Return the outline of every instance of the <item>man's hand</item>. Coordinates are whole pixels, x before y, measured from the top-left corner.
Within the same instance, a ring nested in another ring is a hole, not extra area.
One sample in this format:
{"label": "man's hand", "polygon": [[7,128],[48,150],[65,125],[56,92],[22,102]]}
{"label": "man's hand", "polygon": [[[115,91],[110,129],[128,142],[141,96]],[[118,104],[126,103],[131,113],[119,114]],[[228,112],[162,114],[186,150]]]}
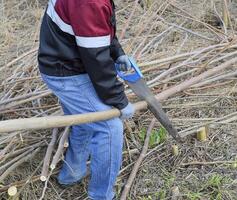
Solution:
{"label": "man's hand", "polygon": [[134,107],[130,102],[126,107],[121,110],[120,109],[121,114],[120,118],[123,120],[127,119],[132,118],[135,112],[135,108]]}
{"label": "man's hand", "polygon": [[127,55],[123,55],[119,57],[118,58],[116,61],[116,63],[120,65],[120,71],[127,71],[131,70],[132,66],[131,68],[131,64]]}

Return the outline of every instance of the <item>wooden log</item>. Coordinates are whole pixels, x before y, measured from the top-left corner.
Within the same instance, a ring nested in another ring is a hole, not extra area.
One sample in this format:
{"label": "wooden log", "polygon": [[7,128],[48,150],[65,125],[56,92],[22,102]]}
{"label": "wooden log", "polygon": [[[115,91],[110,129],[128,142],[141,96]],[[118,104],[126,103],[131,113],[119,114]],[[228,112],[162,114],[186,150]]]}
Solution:
{"label": "wooden log", "polygon": [[45,182],[47,179],[49,169],[49,165],[52,154],[54,147],[55,144],[57,139],[58,132],[58,128],[55,128],[53,129],[52,138],[47,148],[46,154],[44,158],[44,161],[42,170],[40,178],[41,181]]}
{"label": "wooden log", "polygon": [[51,165],[50,164],[50,169],[53,170],[57,167],[56,166],[60,159],[60,157],[63,153],[64,145],[65,141],[68,137],[70,129],[70,127],[66,127],[59,142],[58,148],[53,158]]}
{"label": "wooden log", "polygon": [[[64,127],[74,125],[87,123],[110,119],[116,117],[120,117],[120,111],[117,109],[111,109],[111,110],[100,112],[89,113],[77,115],[59,116],[32,118],[20,119],[8,120],[0,122],[0,133],[4,133],[8,132],[24,130],[32,130],[52,128],[59,127]],[[183,82],[160,93],[155,97],[160,101],[166,99],[172,95],[182,91],[212,75],[216,74],[220,71],[232,66],[233,64],[237,63],[237,57],[227,61],[218,66],[211,69],[197,76]],[[141,101],[134,104],[136,111],[148,108],[147,107],[147,103],[145,101]]]}

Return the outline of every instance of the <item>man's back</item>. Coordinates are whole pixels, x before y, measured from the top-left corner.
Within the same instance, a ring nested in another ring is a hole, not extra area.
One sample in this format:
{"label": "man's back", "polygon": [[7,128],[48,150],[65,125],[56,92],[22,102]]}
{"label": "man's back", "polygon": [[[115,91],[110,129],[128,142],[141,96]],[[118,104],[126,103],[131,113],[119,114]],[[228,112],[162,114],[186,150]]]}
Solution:
{"label": "man's back", "polygon": [[[61,74],[57,74],[51,67],[64,66],[66,75],[71,75],[83,73],[85,70],[78,51],[78,46],[82,46],[97,47],[109,45],[114,31],[108,20],[113,14],[113,10],[109,0],[90,0],[92,1],[84,0],[50,0],[42,24],[40,38],[39,61],[40,72],[52,75],[62,76]],[[96,23],[100,23],[101,20],[109,22],[105,25],[101,24],[98,30]],[[95,39],[90,41],[90,37],[98,37]],[[99,17],[95,19],[95,15]],[[102,16],[105,19],[101,19]]]}
{"label": "man's back", "polygon": [[114,62],[120,56],[125,54],[115,35],[116,25],[113,0],[50,0],[43,19],[40,35],[40,45],[38,59],[40,72],[47,75],[61,77],[83,74],[88,73],[98,94],[104,103],[119,108],[123,108],[129,103],[124,93],[124,88],[122,83],[117,80],[117,74],[114,68]]}

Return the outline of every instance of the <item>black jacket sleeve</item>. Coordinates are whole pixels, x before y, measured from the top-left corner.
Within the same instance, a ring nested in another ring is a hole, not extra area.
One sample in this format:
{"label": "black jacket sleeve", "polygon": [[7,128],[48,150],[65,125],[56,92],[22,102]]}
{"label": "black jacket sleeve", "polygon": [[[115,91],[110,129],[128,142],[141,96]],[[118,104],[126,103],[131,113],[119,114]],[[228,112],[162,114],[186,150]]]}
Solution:
{"label": "black jacket sleeve", "polygon": [[124,51],[121,45],[118,40],[117,36],[115,36],[111,43],[111,56],[115,62],[117,59],[117,58],[123,55],[125,55]]}
{"label": "black jacket sleeve", "polygon": [[114,62],[110,55],[110,48],[108,47],[92,48],[88,49],[88,48],[79,47],[79,51],[86,70],[90,77],[97,93],[100,98],[105,104],[113,106],[119,109],[122,109],[128,105],[128,100],[124,92],[124,88],[122,83],[117,79],[117,74],[114,66]]}

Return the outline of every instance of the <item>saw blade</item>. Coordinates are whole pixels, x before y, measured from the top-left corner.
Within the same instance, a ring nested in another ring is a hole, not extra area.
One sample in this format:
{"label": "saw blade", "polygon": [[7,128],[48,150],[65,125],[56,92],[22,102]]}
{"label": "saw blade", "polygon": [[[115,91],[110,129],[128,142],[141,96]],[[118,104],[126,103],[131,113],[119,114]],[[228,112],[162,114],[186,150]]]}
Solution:
{"label": "saw blade", "polygon": [[148,87],[143,79],[140,79],[134,83],[128,82],[126,82],[135,94],[142,100],[146,101],[148,105],[149,110],[150,110],[162,125],[174,139],[179,140],[181,139],[177,131],[172,124],[170,120],[165,112],[162,108],[161,104],[159,102],[154,96],[149,87]]}

